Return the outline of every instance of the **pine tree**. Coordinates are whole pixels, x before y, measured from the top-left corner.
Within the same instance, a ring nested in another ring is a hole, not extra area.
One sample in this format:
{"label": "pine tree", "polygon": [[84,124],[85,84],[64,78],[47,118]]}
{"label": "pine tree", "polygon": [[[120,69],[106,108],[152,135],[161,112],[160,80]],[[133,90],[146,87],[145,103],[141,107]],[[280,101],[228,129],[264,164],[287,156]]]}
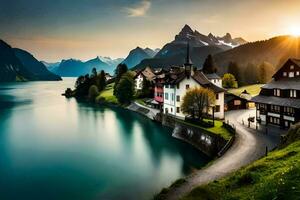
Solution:
{"label": "pine tree", "polygon": [[212,55],[208,55],[208,56],[205,61],[203,65],[202,71],[207,74],[216,73],[217,71],[216,65],[213,59]]}
{"label": "pine tree", "polygon": [[103,91],[101,90],[105,89],[106,85],[106,79],[104,70],[101,70],[100,75],[99,73],[99,78],[97,79],[99,79],[98,83],[99,81],[98,85],[99,91]]}
{"label": "pine tree", "polygon": [[233,61],[229,62],[228,69],[228,73],[232,74],[236,79],[237,82],[240,83],[242,81],[241,74],[238,64],[235,62],[231,62]]}
{"label": "pine tree", "polygon": [[122,63],[118,65],[115,71],[115,79],[114,92],[114,96],[115,94],[115,90],[123,74],[125,74],[128,70],[128,68],[126,64],[122,64]]}

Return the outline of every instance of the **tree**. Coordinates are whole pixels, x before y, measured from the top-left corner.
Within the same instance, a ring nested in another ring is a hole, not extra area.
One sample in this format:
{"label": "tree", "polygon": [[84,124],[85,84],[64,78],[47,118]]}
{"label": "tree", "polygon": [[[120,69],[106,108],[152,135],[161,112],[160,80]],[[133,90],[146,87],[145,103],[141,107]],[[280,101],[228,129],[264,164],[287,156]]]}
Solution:
{"label": "tree", "polygon": [[139,98],[143,98],[147,97],[152,98],[153,96],[154,91],[153,90],[152,84],[149,80],[148,81],[145,77],[142,83],[142,89],[137,91],[136,97],[137,96]]}
{"label": "tree", "polygon": [[118,85],[119,82],[123,74],[125,74],[128,70],[128,68],[126,64],[122,64],[122,63],[118,65],[115,71],[115,78],[114,93],[115,96],[115,90]]}
{"label": "tree", "polygon": [[134,85],[135,85],[133,77],[131,73],[127,72],[128,73],[123,74],[119,82],[116,87],[114,92],[116,97],[121,104],[125,104],[130,103],[131,99],[132,100],[134,93]]}
{"label": "tree", "polygon": [[266,62],[263,62],[260,66],[259,64],[258,71],[258,79],[260,83],[267,83],[270,79],[271,81],[272,76],[275,72],[274,66],[270,63]]}
{"label": "tree", "polygon": [[234,76],[235,75],[229,74],[231,73],[228,73],[224,74],[224,75],[222,79],[222,83],[224,88],[237,88],[238,86],[238,84]]}
{"label": "tree", "polygon": [[258,67],[252,63],[248,63],[247,67],[246,68],[244,73],[246,77],[245,78],[245,82],[248,84],[255,84],[259,82],[258,69]]}
{"label": "tree", "polygon": [[191,115],[194,120],[196,115],[197,116],[199,120],[203,120],[203,113],[208,110],[210,106],[214,104],[215,100],[215,95],[213,91],[207,88],[197,87],[188,90],[183,98],[183,102],[181,106],[181,109],[183,113]]}
{"label": "tree", "polygon": [[99,94],[98,87],[95,85],[91,85],[89,88],[89,90],[88,97],[90,101],[95,101],[96,98]]}
{"label": "tree", "polygon": [[237,82],[240,83],[242,81],[240,69],[237,63],[235,62],[231,62],[233,61],[229,62],[228,69],[228,73],[232,74],[236,79]]}
{"label": "tree", "polygon": [[217,71],[216,65],[213,59],[212,55],[208,55],[208,56],[205,61],[203,65],[203,67],[202,71],[207,74],[216,73]]}
{"label": "tree", "polygon": [[106,78],[104,70],[101,70],[101,71],[98,78],[98,87],[99,91],[103,91],[101,90],[105,89],[106,85]]}
{"label": "tree", "polygon": [[94,68],[93,67],[91,77],[97,77],[97,70],[98,69]]}

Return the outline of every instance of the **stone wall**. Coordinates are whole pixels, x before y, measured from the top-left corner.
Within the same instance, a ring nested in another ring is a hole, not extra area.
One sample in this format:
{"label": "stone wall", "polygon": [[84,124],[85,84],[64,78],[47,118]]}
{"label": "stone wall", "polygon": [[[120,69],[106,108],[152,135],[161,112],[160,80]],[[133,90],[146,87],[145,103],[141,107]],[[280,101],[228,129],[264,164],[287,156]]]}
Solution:
{"label": "stone wall", "polygon": [[[160,118],[163,125],[169,127],[174,128],[172,136],[174,137],[189,143],[198,149],[202,152],[211,157],[221,156],[220,155],[220,153],[225,153],[223,148],[229,148],[233,141],[234,137],[229,141],[226,140],[220,136],[212,133],[203,129],[188,125],[184,123],[177,120],[171,116],[165,115],[161,115]],[[227,128],[231,128],[231,130],[230,131],[234,132],[235,130],[227,124]]]}

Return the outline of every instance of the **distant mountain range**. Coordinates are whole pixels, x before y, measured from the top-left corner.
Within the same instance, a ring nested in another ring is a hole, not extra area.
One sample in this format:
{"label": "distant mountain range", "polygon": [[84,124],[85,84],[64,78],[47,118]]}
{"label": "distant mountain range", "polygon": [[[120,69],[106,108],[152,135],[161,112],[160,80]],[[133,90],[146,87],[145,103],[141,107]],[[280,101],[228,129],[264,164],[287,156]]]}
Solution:
{"label": "distant mountain range", "polygon": [[145,59],[152,58],[159,52],[159,49],[151,50],[153,49],[147,48],[143,49],[139,47],[136,48],[130,51],[129,55],[126,57],[122,63],[126,64],[129,69],[134,67],[138,64],[143,60]]}
{"label": "distant mountain range", "polygon": [[34,58],[35,57],[25,50],[13,48],[2,40],[0,40],[0,82],[27,81],[25,80],[32,81],[52,81],[61,80],[60,77],[50,72],[43,63]]}
{"label": "distant mountain range", "polygon": [[180,65],[184,64],[186,55],[186,51],[187,43],[190,43],[191,58],[195,66],[200,67],[202,66],[205,59],[209,54],[214,54],[228,50],[243,44],[248,43],[242,38],[232,38],[229,33],[222,37],[215,36],[211,33],[207,35],[202,34],[197,31],[193,31],[190,26],[186,25],[182,28],[179,34],[176,35],[174,40],[166,45],[152,58],[147,58],[143,60],[138,64],[133,69],[142,68],[148,66],[155,68],[162,67],[168,67],[174,65]]}
{"label": "distant mountain range", "polygon": [[125,59],[122,58],[112,59],[109,57],[96,57],[96,58],[89,60],[85,62],[80,60],[72,59],[62,60],[61,62],[49,63],[45,61],[42,62],[47,66],[50,71],[60,76],[69,77],[76,77],[90,73],[91,73],[92,69],[95,68],[99,71],[103,70],[108,73],[113,74],[116,67],[119,64]]}

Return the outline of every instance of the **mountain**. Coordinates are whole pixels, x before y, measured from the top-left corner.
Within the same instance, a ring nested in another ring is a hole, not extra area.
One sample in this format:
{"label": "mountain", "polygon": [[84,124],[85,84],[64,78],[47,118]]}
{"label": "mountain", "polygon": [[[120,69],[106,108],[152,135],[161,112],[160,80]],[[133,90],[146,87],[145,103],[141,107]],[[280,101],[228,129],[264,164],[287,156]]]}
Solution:
{"label": "mountain", "polygon": [[29,53],[23,50],[19,49],[14,49],[4,41],[0,40],[0,82],[8,82],[30,80],[36,81],[41,80],[61,80],[61,78],[55,75],[48,71],[44,65],[38,61]]}
{"label": "mountain", "polygon": [[57,74],[61,76],[68,77],[78,77],[78,76],[87,74],[91,72],[93,68],[96,68],[98,72],[102,70],[103,70],[108,73],[113,73],[114,69],[113,67],[102,61],[101,61],[99,57],[94,58],[85,62],[84,62],[80,60],[71,59],[67,60],[62,60],[62,61],[59,66],[55,72]]}
{"label": "mountain", "polygon": [[60,62],[56,62],[52,63],[44,61],[40,61],[47,67],[47,69],[53,73],[55,73],[55,72],[59,66],[60,64]]}
{"label": "mountain", "polygon": [[113,59],[109,57],[104,57],[100,56],[100,58],[99,56],[100,60],[106,63],[112,67],[114,70],[117,66],[117,65],[123,62],[124,58],[119,58]]}
{"label": "mountain", "polygon": [[190,43],[191,58],[195,66],[202,67],[205,59],[209,54],[215,54],[227,50],[231,49],[235,47],[246,43],[245,39],[239,38],[233,38],[229,33],[222,37],[215,36],[211,33],[207,35],[202,34],[196,30],[194,32],[191,27],[187,25],[185,25],[180,32],[176,35],[174,40],[171,42],[166,44],[153,58],[149,59],[145,59],[140,63],[134,67],[135,69],[139,68],[143,68],[149,66],[154,68],[161,67],[168,67],[174,65],[180,65],[184,64],[186,56],[187,47],[187,43]]}
{"label": "mountain", "polygon": [[1,40],[0,41],[0,82],[8,82],[22,80],[28,80],[33,78],[32,74],[25,68],[21,62],[16,56],[12,48],[8,44]]}
{"label": "mountain", "polygon": [[156,53],[155,50],[153,50],[149,48],[143,49],[139,47],[136,48],[130,51],[129,55],[126,57],[122,63],[126,64],[129,69],[135,66],[141,62],[143,60],[148,58],[152,58]]}
{"label": "mountain", "polygon": [[[247,66],[251,65],[257,66],[263,63],[263,62],[267,62],[273,65],[277,69],[289,58],[300,58],[300,38],[297,38],[289,36],[279,36],[267,40],[248,43],[237,47],[230,50],[219,53],[213,56],[215,61],[219,68],[218,71],[222,74],[227,72],[228,68],[228,64],[232,61],[237,63],[240,69],[241,73],[245,73],[244,72]],[[248,77],[244,77],[245,80]]]}
{"label": "mountain", "polygon": [[147,47],[147,48],[144,49],[144,51],[151,57],[153,57],[161,50],[159,49],[158,48],[153,50],[153,49]]}
{"label": "mountain", "polygon": [[16,48],[13,49],[13,50],[18,59],[19,59],[25,68],[32,73],[34,77],[35,77],[39,80],[50,80],[48,81],[57,80],[62,80],[61,77],[50,72],[43,63],[39,61],[35,58],[28,52],[24,50]]}

